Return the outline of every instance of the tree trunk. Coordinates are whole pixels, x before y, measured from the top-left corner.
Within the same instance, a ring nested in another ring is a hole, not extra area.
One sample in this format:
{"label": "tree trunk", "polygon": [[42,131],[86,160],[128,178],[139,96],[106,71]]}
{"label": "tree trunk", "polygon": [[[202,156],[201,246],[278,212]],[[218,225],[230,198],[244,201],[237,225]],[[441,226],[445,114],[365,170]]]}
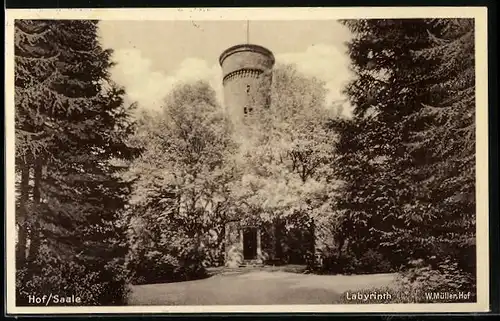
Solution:
{"label": "tree trunk", "polygon": [[223,266],[225,262],[226,239],[226,224],[228,223],[223,223],[221,229],[220,235],[218,235],[219,240],[217,241],[219,242],[218,247],[219,254],[218,255],[218,262],[219,266]]}
{"label": "tree trunk", "polygon": [[341,236],[343,237],[338,237],[338,246],[337,261],[339,261],[342,257],[343,248],[345,243],[345,237]]}
{"label": "tree trunk", "polygon": [[316,261],[315,253],[316,251],[316,237],[315,232],[316,228],[314,219],[310,217],[310,222],[308,234],[309,234],[309,240],[310,242],[308,248],[307,259],[306,263],[310,268],[314,268]]}
{"label": "tree trunk", "polygon": [[21,164],[21,172],[20,195],[20,203],[16,213],[17,218],[18,234],[18,240],[16,250],[16,260],[18,268],[23,266],[26,260],[27,240],[26,219],[27,211],[27,207],[29,199],[29,165],[25,162]]}
{"label": "tree trunk", "polygon": [[37,159],[35,163],[34,174],[33,204],[33,210],[31,214],[34,215],[33,220],[32,230],[30,242],[29,254],[28,259],[30,262],[35,260],[39,250],[41,242],[41,227],[39,223],[41,218],[40,215],[41,188],[42,172],[42,163],[40,159]]}
{"label": "tree trunk", "polygon": [[277,218],[275,222],[275,251],[276,259],[280,261],[280,262],[284,261],[284,253],[282,245],[284,234],[283,228],[284,230],[283,221],[279,218]]}

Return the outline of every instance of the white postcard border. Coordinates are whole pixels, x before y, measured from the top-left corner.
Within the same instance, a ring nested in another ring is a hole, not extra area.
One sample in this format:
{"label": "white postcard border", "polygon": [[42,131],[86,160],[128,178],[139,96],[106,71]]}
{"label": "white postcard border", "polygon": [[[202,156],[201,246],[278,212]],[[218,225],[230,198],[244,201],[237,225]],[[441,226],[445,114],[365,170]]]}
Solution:
{"label": "white postcard border", "polygon": [[[6,96],[5,100],[6,186],[5,190],[6,210],[5,220],[6,226],[6,313],[11,314],[66,314],[115,313],[314,313],[349,312],[361,313],[376,312],[388,313],[485,312],[489,311],[489,272],[488,179],[488,120],[487,7],[357,7],[331,8],[193,8],[164,9],[157,8],[111,9],[6,9],[5,72]],[[476,68],[476,193],[477,295],[478,303],[414,304],[284,305],[201,306],[134,306],[112,307],[15,307],[15,229],[14,152],[14,28],[13,23],[15,19],[87,19],[110,20],[326,20],[368,18],[430,18],[428,17],[444,18],[451,17],[474,18],[476,22],[475,28]]]}

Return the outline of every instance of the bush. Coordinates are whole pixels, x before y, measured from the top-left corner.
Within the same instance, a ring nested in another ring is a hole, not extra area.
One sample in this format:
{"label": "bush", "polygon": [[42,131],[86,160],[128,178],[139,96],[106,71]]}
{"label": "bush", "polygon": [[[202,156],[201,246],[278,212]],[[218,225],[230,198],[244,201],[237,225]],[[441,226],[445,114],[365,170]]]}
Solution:
{"label": "bush", "polygon": [[[337,304],[385,304],[390,303],[394,304],[401,303],[419,303],[416,297],[409,294],[405,290],[394,285],[395,286],[390,286],[374,288],[370,288],[365,290],[360,291],[354,290],[349,290],[342,294]],[[355,299],[357,300],[348,299],[347,292],[351,293],[351,296],[360,294],[368,296],[366,300]]]}
{"label": "bush", "polygon": [[136,244],[130,253],[128,258],[127,267],[131,272],[131,283],[136,284],[174,282],[184,281],[203,278],[207,276],[206,268],[203,266],[204,258],[203,251],[200,251],[190,239],[181,239],[177,245],[174,241],[168,246],[164,245],[160,246],[154,243],[150,244],[146,247],[143,243]]}
{"label": "bush", "polygon": [[330,254],[323,258],[322,265],[318,267],[318,272],[323,274],[351,274],[355,272],[355,267],[358,263],[356,258],[347,255],[343,255],[339,257]]}
{"label": "bush", "polygon": [[381,253],[371,249],[369,249],[361,255],[360,260],[359,258],[357,269],[366,273],[387,273],[393,271],[391,264],[387,258]]}
{"label": "bush", "polygon": [[360,302],[359,300],[348,300],[345,292],[338,303],[347,304],[356,304],[363,303],[367,304],[392,303],[433,303],[476,302],[475,285],[475,281],[473,275],[459,268],[459,264],[447,258],[436,267],[435,269],[432,264],[425,265],[422,260],[412,261],[413,267],[404,272],[400,273],[394,284],[386,287],[366,289],[362,291],[346,291],[351,293],[380,294],[390,294],[387,296],[373,297],[368,300]]}
{"label": "bush", "polygon": [[80,260],[76,258],[70,259],[63,259],[56,257],[47,247],[42,247],[38,256],[34,261],[28,262],[23,266],[16,270],[16,305],[29,305],[29,296],[36,296],[40,297],[51,294],[63,296],[73,296],[81,298],[81,305],[122,305],[126,304],[128,293],[127,281],[125,277],[124,267],[114,260],[105,265],[101,262],[93,262]]}
{"label": "bush", "polygon": [[210,230],[204,238],[202,247],[204,254],[204,258],[203,265],[206,267],[216,267],[224,265],[225,252],[224,243],[224,229],[214,230]]}
{"label": "bush", "polygon": [[[399,275],[393,287],[373,288],[364,290],[360,293],[390,293],[390,299],[382,300],[375,298],[360,303],[441,303],[462,302],[475,302],[476,298],[475,291],[475,282],[472,274],[459,268],[459,263],[448,258],[441,262],[435,262],[426,265],[422,260],[416,260],[411,262],[413,267]],[[352,300],[348,300],[344,293],[339,303],[355,304],[361,302]],[[354,293],[358,291],[348,291]]]}
{"label": "bush", "polygon": [[[398,283],[400,287],[420,297],[421,302],[433,302],[437,300],[422,294],[427,293],[447,293],[451,294],[466,293],[471,293],[470,297],[465,298],[467,302],[475,302],[476,298],[476,287],[474,274],[464,270],[459,267],[459,263],[454,261],[450,257],[441,262],[432,262],[435,257],[431,257],[431,262],[432,263],[424,264],[423,260],[416,260],[411,262],[412,267],[401,275]],[[439,298],[439,302],[457,302],[456,298],[449,297]]]}
{"label": "bush", "polygon": [[356,255],[351,251],[344,252],[340,257],[335,253],[329,253],[329,255],[324,258],[323,263],[319,270],[323,273],[355,274],[376,273],[389,273],[395,271],[395,267],[393,267],[388,259],[383,254],[371,249],[369,249],[360,255]]}

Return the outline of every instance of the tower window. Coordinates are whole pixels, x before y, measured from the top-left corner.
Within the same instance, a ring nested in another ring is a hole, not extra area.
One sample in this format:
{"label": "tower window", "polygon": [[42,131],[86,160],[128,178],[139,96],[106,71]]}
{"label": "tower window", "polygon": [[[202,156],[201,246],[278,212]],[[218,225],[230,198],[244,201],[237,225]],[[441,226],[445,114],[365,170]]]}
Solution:
{"label": "tower window", "polygon": [[244,113],[245,115],[249,112],[248,111],[247,107],[244,107]]}
{"label": "tower window", "polygon": [[248,94],[250,91],[250,85],[247,85],[246,88],[246,93]]}

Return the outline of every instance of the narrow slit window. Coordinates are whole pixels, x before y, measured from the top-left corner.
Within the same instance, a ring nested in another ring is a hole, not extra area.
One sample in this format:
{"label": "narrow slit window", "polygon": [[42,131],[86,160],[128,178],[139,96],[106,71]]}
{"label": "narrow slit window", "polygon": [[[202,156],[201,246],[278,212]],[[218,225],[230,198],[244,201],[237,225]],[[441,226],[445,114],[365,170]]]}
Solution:
{"label": "narrow slit window", "polygon": [[247,85],[246,88],[246,92],[247,94],[250,93],[250,85]]}

